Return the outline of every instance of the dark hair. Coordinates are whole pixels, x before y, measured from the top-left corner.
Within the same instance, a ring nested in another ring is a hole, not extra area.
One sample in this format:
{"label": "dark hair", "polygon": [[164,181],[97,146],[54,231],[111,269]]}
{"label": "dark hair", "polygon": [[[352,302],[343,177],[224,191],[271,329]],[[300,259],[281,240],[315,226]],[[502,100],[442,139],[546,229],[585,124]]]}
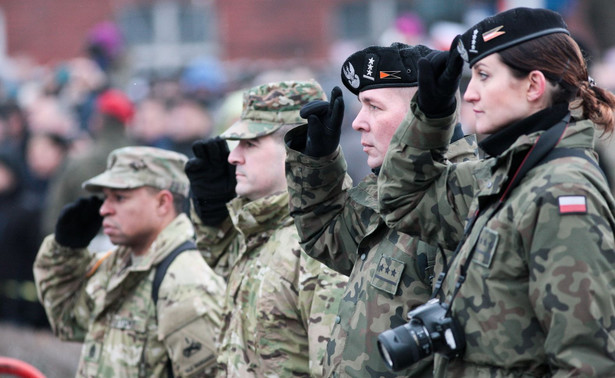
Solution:
{"label": "dark hair", "polygon": [[[179,215],[186,210],[186,203],[187,199],[184,195],[169,191],[171,193],[173,201],[173,207],[178,216]],[[154,195],[158,193],[163,190],[155,187],[149,186],[144,186],[150,193]]]}
{"label": "dark hair", "polygon": [[540,70],[552,84],[558,86],[553,98],[553,103],[572,103],[571,108],[582,108],[584,118],[589,119],[601,128],[604,134],[612,134],[615,124],[615,95],[590,83],[589,75],[586,62],[578,45],[570,36],[562,33],[556,33],[534,39],[498,52],[503,63],[511,68],[515,77],[520,78],[527,76],[533,70]]}

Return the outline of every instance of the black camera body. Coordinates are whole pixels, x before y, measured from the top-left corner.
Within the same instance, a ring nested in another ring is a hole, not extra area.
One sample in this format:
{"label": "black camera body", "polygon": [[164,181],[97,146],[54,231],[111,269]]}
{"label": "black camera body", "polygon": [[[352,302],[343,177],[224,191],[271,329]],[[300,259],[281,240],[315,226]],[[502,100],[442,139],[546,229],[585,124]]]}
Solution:
{"label": "black camera body", "polygon": [[404,369],[424,358],[438,352],[448,358],[459,357],[465,351],[465,338],[464,333],[455,318],[446,315],[448,308],[446,304],[442,303],[437,299],[433,299],[408,313],[409,322],[398,327],[382,332],[378,337],[378,345],[381,356],[391,371],[398,371]]}

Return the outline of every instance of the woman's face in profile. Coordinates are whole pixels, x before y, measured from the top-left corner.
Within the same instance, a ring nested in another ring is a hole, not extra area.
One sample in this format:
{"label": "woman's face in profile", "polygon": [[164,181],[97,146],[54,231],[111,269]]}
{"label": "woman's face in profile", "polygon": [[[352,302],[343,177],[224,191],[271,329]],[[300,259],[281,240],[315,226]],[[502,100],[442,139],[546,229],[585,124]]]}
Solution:
{"label": "woman's face in profile", "polygon": [[492,134],[512,123],[530,115],[535,111],[527,96],[530,83],[527,78],[518,79],[513,76],[509,67],[502,63],[498,54],[494,53],[477,62],[472,68],[471,78],[464,96],[464,100],[471,104],[475,119],[475,129],[478,134]]}

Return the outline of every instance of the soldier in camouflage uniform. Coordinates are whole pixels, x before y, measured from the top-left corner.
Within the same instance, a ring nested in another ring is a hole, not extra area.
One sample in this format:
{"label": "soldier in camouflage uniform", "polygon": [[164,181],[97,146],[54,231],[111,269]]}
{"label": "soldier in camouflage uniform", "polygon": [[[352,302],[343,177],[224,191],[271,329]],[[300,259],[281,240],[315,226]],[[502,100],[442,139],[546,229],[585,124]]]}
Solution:
{"label": "soldier in camouflage uniform", "polygon": [[[322,377],[322,361],[346,278],[306,255],[300,247],[296,229],[289,214],[284,165],[285,157],[284,134],[302,121],[299,115],[300,108],[311,100],[325,98],[321,88],[315,81],[300,82],[288,81],[257,86],[245,92],[241,118],[218,138],[196,142],[193,147],[195,157],[188,162],[185,168],[191,183],[198,244],[208,262],[227,278],[228,283],[218,359],[220,376],[231,377]],[[225,139],[238,140],[238,144],[230,153]]]}
{"label": "soldier in camouflage uniform", "polygon": [[[612,134],[614,124],[615,96],[593,84],[580,51],[559,14],[543,9],[516,8],[483,20],[454,41],[450,53],[419,61],[419,91],[406,119],[393,138],[379,178],[379,196],[387,224],[431,242],[440,242],[451,248],[460,247],[444,281],[440,299],[449,305],[465,336],[465,353],[454,359],[436,356],[436,376],[460,377],[614,376],[615,372],[615,239],[615,202],[598,167],[593,142],[596,128]],[[465,59],[473,72],[464,99],[472,104],[476,117],[476,131],[490,135],[479,144],[489,157],[477,162],[452,164],[443,158],[450,136],[455,92]],[[439,103],[429,102],[437,96]]]}
{"label": "soldier in camouflage uniform", "polygon": [[[354,377],[432,376],[432,359],[427,359],[409,369],[394,373],[390,372],[380,357],[377,347],[377,336],[387,329],[406,323],[408,311],[426,302],[432,293],[432,277],[441,267],[436,268],[436,260],[440,261],[437,248],[388,228],[380,215],[376,195],[377,174],[393,133],[407,112],[417,84],[416,65],[418,59],[433,51],[427,47],[395,44],[389,47],[370,47],[352,54],[342,66],[342,82],[353,94],[357,95],[362,107],[353,124],[353,128],[362,133],[362,143],[368,158],[368,164],[374,171],[353,188],[346,171],[346,163],[341,149],[338,145],[343,113],[343,99],[339,88],[333,88],[330,102],[314,102],[303,108],[301,114],[308,119],[308,125],[297,128],[287,134],[287,179],[291,201],[291,212],[306,252],[335,270],[349,276],[349,282],[343,295],[325,360],[325,376]],[[454,142],[458,149],[450,151],[452,159],[474,158],[476,147],[474,136]],[[464,136],[459,127],[455,140]],[[381,74],[391,72],[391,77]]]}
{"label": "soldier in camouflage uniform", "polygon": [[[189,190],[189,182],[183,171],[187,157],[177,153],[149,147],[126,147],[110,152],[106,171],[83,183],[86,190],[104,193],[104,201],[95,196],[82,198],[66,206],[57,221],[55,233],[45,238],[35,261],[34,270],[39,299],[43,303],[55,334],[63,340],[84,342],[77,377],[138,377],[199,376],[215,374],[215,342],[221,321],[221,303],[225,286],[224,280],[209,268],[193,244],[194,232],[188,216],[181,211]],[[86,247],[102,225],[105,234],[119,247],[102,255],[91,254]],[[157,292],[153,291],[154,274],[158,265],[187,241],[192,243],[170,263]],[[153,301],[157,293],[159,301]]]}

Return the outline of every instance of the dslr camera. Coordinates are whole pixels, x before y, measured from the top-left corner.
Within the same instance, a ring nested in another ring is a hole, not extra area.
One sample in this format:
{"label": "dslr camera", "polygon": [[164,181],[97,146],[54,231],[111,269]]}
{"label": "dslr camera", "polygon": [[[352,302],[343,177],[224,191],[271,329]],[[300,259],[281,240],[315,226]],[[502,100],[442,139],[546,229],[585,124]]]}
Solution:
{"label": "dslr camera", "polygon": [[404,369],[424,358],[435,353],[440,353],[449,358],[460,356],[465,348],[465,335],[455,318],[446,315],[448,306],[435,298],[408,313],[409,322],[395,328],[382,332],[378,337],[378,348],[382,357],[390,370],[397,371]]}

